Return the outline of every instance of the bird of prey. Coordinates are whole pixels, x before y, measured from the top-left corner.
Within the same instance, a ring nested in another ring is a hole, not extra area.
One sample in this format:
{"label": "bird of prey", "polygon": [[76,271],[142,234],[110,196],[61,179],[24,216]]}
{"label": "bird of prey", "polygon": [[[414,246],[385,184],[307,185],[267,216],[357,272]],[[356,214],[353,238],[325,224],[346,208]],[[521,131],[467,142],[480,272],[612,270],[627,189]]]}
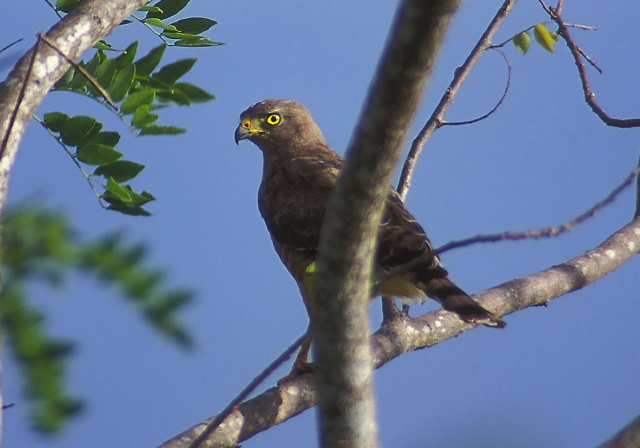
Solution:
{"label": "bird of prey", "polygon": [[[309,282],[305,281],[308,269],[317,258],[320,233],[329,196],[337,180],[343,160],[327,143],[308,110],[297,101],[270,99],[256,103],[242,113],[235,134],[235,142],[246,139],[254,143],[262,152],[264,161],[263,175],[258,194],[259,209],[268,229],[276,252],[297,283],[310,317],[313,312],[313,296]],[[376,286],[375,295],[400,298],[406,301],[423,301],[429,297],[439,302],[444,309],[456,313],[463,321],[501,328],[507,324],[477,303],[448,278],[448,274],[419,223],[407,210],[396,191],[390,187],[383,218],[378,232],[377,267],[378,275],[383,278],[385,273],[421,257],[421,261],[410,268]],[[306,360],[309,341],[295,364],[301,366]]]}

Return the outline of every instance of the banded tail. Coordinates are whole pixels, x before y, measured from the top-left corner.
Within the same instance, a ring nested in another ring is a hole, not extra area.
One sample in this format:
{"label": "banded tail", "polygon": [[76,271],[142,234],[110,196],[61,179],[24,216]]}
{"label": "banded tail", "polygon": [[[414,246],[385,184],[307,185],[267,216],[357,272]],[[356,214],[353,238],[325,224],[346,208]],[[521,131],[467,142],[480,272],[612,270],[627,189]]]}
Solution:
{"label": "banded tail", "polygon": [[445,310],[456,313],[462,320],[472,323],[480,323],[491,327],[504,328],[507,323],[484,308],[446,277],[431,278],[426,285],[425,291],[428,296],[438,301]]}

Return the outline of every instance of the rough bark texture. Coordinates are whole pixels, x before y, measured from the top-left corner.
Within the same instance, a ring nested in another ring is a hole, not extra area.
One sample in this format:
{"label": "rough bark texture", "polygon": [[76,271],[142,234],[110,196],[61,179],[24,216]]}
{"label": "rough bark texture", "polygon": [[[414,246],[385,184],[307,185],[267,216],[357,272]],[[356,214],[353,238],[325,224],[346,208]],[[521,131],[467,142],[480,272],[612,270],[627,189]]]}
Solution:
{"label": "rough bark texture", "polygon": [[328,205],[320,241],[313,326],[316,338],[319,431],[321,447],[373,448],[378,446],[369,337],[368,313],[373,261],[379,224],[389,185],[427,81],[439,52],[444,34],[460,0],[408,0],[401,3],[359,122],[346,156],[346,162]]}

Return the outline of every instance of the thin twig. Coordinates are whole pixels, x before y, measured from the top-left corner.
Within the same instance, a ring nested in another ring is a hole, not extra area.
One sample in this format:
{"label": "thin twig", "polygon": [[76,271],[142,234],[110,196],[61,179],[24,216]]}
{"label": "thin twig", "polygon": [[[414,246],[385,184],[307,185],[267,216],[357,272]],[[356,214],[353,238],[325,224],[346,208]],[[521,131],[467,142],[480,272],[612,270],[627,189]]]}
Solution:
{"label": "thin twig", "polygon": [[7,45],[1,49],[0,50],[0,54],[14,45],[22,41],[24,39],[20,38]]}
{"label": "thin twig", "polygon": [[[517,232],[510,231],[494,234],[479,235],[459,240],[455,240],[438,247],[434,252],[439,255],[445,252],[456,248],[465,247],[473,244],[494,242],[510,240],[535,239],[546,237],[554,237],[572,230],[577,226],[593,216],[602,209],[613,202],[621,192],[629,186],[640,171],[640,166],[638,166],[610,193],[602,200],[572,220],[560,225],[538,229],[529,230]],[[405,264],[388,271],[379,279],[377,279],[377,283],[383,283],[389,279],[406,271],[430,259],[434,253],[428,253]],[[640,196],[640,183],[638,189]],[[638,216],[638,210],[636,210],[636,216]],[[640,201],[638,207],[640,209]]]}
{"label": "thin twig", "polygon": [[88,81],[103,97],[108,104],[116,111],[118,111],[118,108],[111,98],[108,92],[98,82],[85,68],[78,64],[70,58],[63,52],[55,46],[55,44],[48,39],[42,32],[38,37],[53,49],[84,76]]}
{"label": "thin twig", "polygon": [[498,234],[482,235],[450,242],[438,248],[436,251],[439,254],[452,249],[466,246],[477,243],[494,242],[504,240],[537,239],[543,237],[554,237],[572,230],[577,226],[593,216],[616,199],[619,194],[629,186],[640,171],[640,166],[634,169],[627,177],[602,200],[572,220],[560,225],[538,229],[519,232],[506,232]]}
{"label": "thin twig", "polygon": [[279,356],[271,363],[257,376],[212,420],[204,429],[197,438],[194,439],[189,446],[189,448],[198,448],[207,438],[233,411],[236,406],[246,399],[270,375],[279,367],[290,358],[308,336],[306,332],[300,337]]}
{"label": "thin twig", "polygon": [[575,28],[590,31],[597,31],[597,27],[584,25],[577,24],[573,24],[565,23],[565,26],[573,28]]}
{"label": "thin twig", "polygon": [[417,160],[425,145],[435,130],[442,125],[444,115],[451,105],[461,86],[479,59],[483,51],[491,46],[491,40],[515,4],[517,0],[505,0],[500,8],[464,62],[456,71],[453,79],[430,117],[412,144],[404,164],[397,187],[400,197],[404,200],[409,189]]}
{"label": "thin twig", "polygon": [[576,47],[579,52],[590,64],[593,67],[601,74],[603,73],[602,69],[599,66],[593,59],[586,54],[580,47]]}
{"label": "thin twig", "polygon": [[454,126],[472,124],[478,122],[487,118],[491,115],[501,106],[505,99],[509,90],[510,85],[511,81],[512,69],[508,59],[505,53],[500,49],[491,47],[491,49],[497,52],[504,58],[508,70],[507,77],[507,81],[503,93],[501,97],[494,107],[489,111],[483,115],[474,119],[469,120],[465,121],[449,122],[442,122],[442,126]]}
{"label": "thin twig", "polygon": [[51,8],[58,17],[60,19],[62,19],[62,15],[54,5],[48,0],[44,0]]}
{"label": "thin twig", "polygon": [[38,116],[34,114],[33,116],[34,120],[40,124],[54,139],[64,150],[68,154],[87,182],[98,200],[99,204],[103,209],[107,208],[102,201],[100,194],[92,183],[90,175],[86,172],[73,153],[61,140],[61,139],[52,132]]}
{"label": "thin twig", "polygon": [[7,130],[2,139],[2,143],[0,145],[0,160],[3,158],[8,142],[10,136],[19,110],[25,95],[27,85],[30,79],[35,59],[40,47],[41,40],[39,38],[31,55],[30,61],[24,77],[17,99],[16,104],[12,111]]}
{"label": "thin twig", "polygon": [[599,67],[576,45],[571,36],[568,29],[561,16],[563,1],[559,0],[556,8],[547,7],[542,0],[539,0],[540,4],[550,17],[558,25],[558,35],[564,40],[572,55],[580,77],[584,96],[586,102],[594,113],[599,117],[602,122],[609,126],[623,128],[640,127],[640,118],[622,119],[614,118],[607,114],[604,110],[595,100],[595,95],[592,91],[583,58],[600,71]]}

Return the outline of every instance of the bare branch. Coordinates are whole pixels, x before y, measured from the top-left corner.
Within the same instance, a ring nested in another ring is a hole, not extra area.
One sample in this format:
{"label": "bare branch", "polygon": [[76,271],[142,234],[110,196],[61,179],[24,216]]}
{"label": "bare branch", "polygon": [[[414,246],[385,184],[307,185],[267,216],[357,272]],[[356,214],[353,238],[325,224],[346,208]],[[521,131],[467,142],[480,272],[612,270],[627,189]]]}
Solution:
{"label": "bare branch", "polygon": [[254,392],[256,388],[266,380],[272,373],[292,356],[295,352],[309,336],[306,332],[299,338],[271,363],[242,390],[229,404],[221,413],[216,416],[205,426],[200,434],[190,443],[189,448],[199,448],[206,440],[213,431],[218,428],[223,421],[233,412],[235,407],[238,405]]}
{"label": "bare branch", "polygon": [[561,11],[563,2],[560,0],[555,8],[547,7],[542,0],[538,0],[549,16],[558,25],[558,35],[564,40],[572,55],[580,77],[584,96],[586,102],[592,110],[600,119],[604,123],[609,126],[623,128],[640,127],[640,118],[622,119],[614,118],[607,114],[604,110],[595,100],[595,95],[592,91],[583,58],[593,65],[597,70],[601,72],[600,68],[587,56],[585,52],[576,45],[571,36],[568,30],[568,26],[561,17]]}
{"label": "bare branch", "polygon": [[499,49],[495,47],[491,47],[489,48],[499,53],[503,58],[507,67],[507,81],[503,93],[501,97],[494,107],[489,111],[481,116],[470,120],[464,121],[450,122],[446,121],[441,123],[442,126],[455,126],[472,124],[484,120],[490,116],[501,106],[505,99],[509,90],[510,85],[511,81],[512,69],[508,59],[505,53]]}
{"label": "bare branch", "polygon": [[[510,281],[478,294],[473,298],[500,316],[535,306],[545,305],[551,300],[589,285],[610,273],[640,252],[640,217],[621,229],[595,248],[566,262],[526,277]],[[258,396],[239,405],[217,430],[207,439],[205,447],[213,448],[235,447],[239,443],[268,428],[297,415],[315,404],[312,374],[305,374],[276,388],[270,389]],[[439,310],[413,318],[394,319],[377,331],[372,338],[372,350],[376,366],[381,366],[403,353],[432,346],[472,329],[474,325],[463,322],[455,314]],[[158,448],[188,448],[190,442],[203,430],[204,421],[163,444]]]}
{"label": "bare branch", "polygon": [[539,229],[535,229],[518,232],[513,232],[509,231],[496,234],[480,235],[460,240],[450,242],[440,247],[436,250],[439,254],[452,249],[463,247],[473,244],[480,243],[494,242],[508,240],[535,239],[545,237],[554,237],[569,231],[593,216],[606,206],[612,203],[621,192],[629,186],[640,171],[640,167],[637,167],[610,193],[602,200],[575,218],[567,222],[560,225]]}
{"label": "bare branch", "polygon": [[632,448],[640,446],[640,415],[639,415],[617,433],[609,440],[598,446],[598,448]]}
{"label": "bare branch", "polygon": [[403,167],[397,189],[403,201],[407,195],[417,160],[427,142],[435,130],[442,126],[444,115],[451,105],[460,88],[484,51],[491,46],[491,40],[515,4],[517,0],[505,0],[485,31],[480,38],[465,61],[456,71],[454,77],[431,116],[413,142]]}
{"label": "bare branch", "polygon": [[0,50],[0,54],[10,48],[14,45],[22,41],[24,39],[20,38],[12,42],[1,49]]}

